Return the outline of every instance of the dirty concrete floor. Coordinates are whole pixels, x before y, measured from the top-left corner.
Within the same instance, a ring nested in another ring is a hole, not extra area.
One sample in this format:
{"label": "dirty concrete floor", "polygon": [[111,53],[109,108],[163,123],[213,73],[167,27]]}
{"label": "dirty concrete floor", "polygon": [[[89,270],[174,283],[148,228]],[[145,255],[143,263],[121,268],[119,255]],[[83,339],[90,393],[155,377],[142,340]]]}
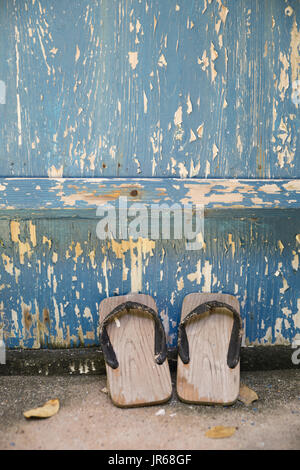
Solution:
{"label": "dirty concrete floor", "polygon": [[[0,377],[0,449],[110,449],[149,450],[202,449],[300,449],[300,370],[245,372],[241,374],[241,381],[258,393],[259,400],[247,406],[239,401],[229,407],[187,405],[178,401],[175,394],[167,404],[133,409],[119,409],[112,404],[108,395],[100,391],[106,386],[106,376],[57,376],[51,377],[29,376],[14,376]],[[23,416],[23,411],[40,405],[52,398],[59,398],[61,407],[57,415],[43,420],[26,420]],[[223,439],[210,439],[204,436],[207,430],[215,425],[233,426],[237,429],[233,436]],[[166,414],[157,416],[155,412],[163,408]]]}

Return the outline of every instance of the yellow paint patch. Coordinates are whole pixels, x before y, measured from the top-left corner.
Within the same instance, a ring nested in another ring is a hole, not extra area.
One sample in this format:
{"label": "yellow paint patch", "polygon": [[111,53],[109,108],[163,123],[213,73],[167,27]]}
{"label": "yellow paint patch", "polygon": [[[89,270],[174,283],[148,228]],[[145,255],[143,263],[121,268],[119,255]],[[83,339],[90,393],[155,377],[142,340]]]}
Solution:
{"label": "yellow paint patch", "polygon": [[37,244],[36,235],[36,226],[31,222],[33,221],[29,221],[30,238],[31,240],[32,245],[34,248]]}
{"label": "yellow paint patch", "polygon": [[78,259],[81,255],[82,255],[83,251],[79,242],[77,242],[75,246],[75,257],[73,258],[75,262],[76,264]]}
{"label": "yellow paint patch", "polygon": [[48,244],[49,249],[51,249],[52,243],[52,241],[45,236],[43,236],[42,241],[43,244]]}
{"label": "yellow paint patch", "polygon": [[230,247],[231,245],[232,253],[232,257],[234,257],[235,253],[235,243],[232,238],[232,234],[230,232],[228,235],[228,243]]}
{"label": "yellow paint patch", "polygon": [[229,11],[227,7],[223,5],[221,1],[219,0],[219,15],[223,24],[227,23],[226,22],[226,19]]}
{"label": "yellow paint patch", "polygon": [[274,184],[266,184],[262,186],[257,190],[264,192],[268,194],[276,194],[281,192],[281,188],[278,185]]}
{"label": "yellow paint patch", "polygon": [[293,181],[289,181],[288,183],[284,184],[283,185],[286,191],[291,191],[300,192],[300,180],[295,180]]}
{"label": "yellow paint patch", "polygon": [[128,58],[130,66],[131,66],[132,70],[136,70],[135,69],[138,63],[138,52],[128,52]]}
{"label": "yellow paint patch", "polygon": [[95,259],[95,252],[93,249],[88,255],[90,259],[92,267],[94,268],[92,269],[95,269],[97,265],[96,266]]}
{"label": "yellow paint patch", "polygon": [[218,54],[213,43],[211,41],[210,53],[211,59],[210,63],[211,69],[211,82],[214,83],[217,75],[217,73],[215,69],[214,62],[217,59],[218,55]]}
{"label": "yellow paint patch", "polygon": [[11,237],[12,241],[16,243],[19,241],[20,230],[20,226],[19,222],[15,221],[11,221],[10,223],[10,227]]}
{"label": "yellow paint patch", "polygon": [[80,50],[77,44],[76,46],[75,61],[76,62],[79,60],[80,56]]}
{"label": "yellow paint patch", "polygon": [[53,164],[48,170],[48,177],[51,178],[61,178],[63,175],[63,165],[62,165],[58,168],[56,168]]}
{"label": "yellow paint patch", "polygon": [[203,135],[204,127],[204,123],[202,123],[197,129],[197,134],[199,139],[202,139]]}
{"label": "yellow paint patch", "polygon": [[281,239],[280,241],[279,239],[277,244],[280,251],[280,255],[281,255],[284,249],[284,246],[282,242],[281,243]]}
{"label": "yellow paint patch", "polygon": [[183,277],[180,277],[177,281],[177,287],[178,291],[181,291],[184,287],[184,282]]}
{"label": "yellow paint patch", "polygon": [[296,271],[298,270],[299,266],[299,256],[295,251],[291,252],[293,253],[292,266],[292,268]]}
{"label": "yellow paint patch", "polygon": [[10,258],[6,254],[2,253],[2,258],[5,271],[11,275],[13,275],[13,263]]}
{"label": "yellow paint patch", "polygon": [[229,181],[225,182],[222,182],[222,188],[218,187],[213,195],[209,193],[214,189],[215,183],[213,182],[209,182],[205,184],[198,185],[186,184],[184,186],[188,191],[185,197],[181,201],[181,203],[187,203],[192,202],[196,204],[201,204],[205,205],[209,203],[233,203],[242,202],[244,198],[243,192],[247,192],[248,188],[250,191],[252,188],[246,184],[242,184],[236,181]]}
{"label": "yellow paint patch", "polygon": [[10,224],[11,238],[14,243],[18,243],[19,249],[19,255],[20,263],[24,265],[24,257],[27,252],[28,258],[30,258],[32,254],[32,250],[30,245],[29,242],[22,242],[19,237],[20,235],[20,226],[19,222],[15,221],[11,221]]}
{"label": "yellow paint patch", "polygon": [[212,273],[212,265],[208,262],[210,261],[205,261],[203,268],[201,270],[201,261],[200,259],[197,263],[196,267],[196,271],[193,273],[188,274],[187,277],[190,281],[191,282],[195,282],[195,280],[198,285],[201,283],[202,278],[204,278],[204,284],[202,290],[202,292],[209,292],[211,291]]}
{"label": "yellow paint patch", "polygon": [[299,31],[297,27],[296,16],[295,14],[293,25],[291,32],[291,44],[290,42],[291,50],[291,56],[290,60],[291,62],[292,78],[292,82],[293,82],[300,78],[300,52],[299,54],[300,48],[300,29]]}
{"label": "yellow paint patch", "polygon": [[289,85],[289,75],[288,70],[290,65],[286,55],[281,52],[280,51],[279,59],[281,63],[281,67],[280,78],[278,86],[279,92],[280,90],[280,95],[281,101],[283,101],[285,96],[286,90],[288,89]]}
{"label": "yellow paint patch", "polygon": [[111,247],[117,258],[122,259],[123,265],[123,279],[127,279],[127,275],[128,269],[126,266],[125,254],[128,252],[130,253],[130,263],[131,285],[131,292],[140,292],[142,288],[143,270],[147,264],[147,258],[153,256],[153,251],[155,248],[155,241],[140,237],[136,242],[131,238],[128,240],[123,240],[120,242],[118,242],[113,239],[111,241]]}

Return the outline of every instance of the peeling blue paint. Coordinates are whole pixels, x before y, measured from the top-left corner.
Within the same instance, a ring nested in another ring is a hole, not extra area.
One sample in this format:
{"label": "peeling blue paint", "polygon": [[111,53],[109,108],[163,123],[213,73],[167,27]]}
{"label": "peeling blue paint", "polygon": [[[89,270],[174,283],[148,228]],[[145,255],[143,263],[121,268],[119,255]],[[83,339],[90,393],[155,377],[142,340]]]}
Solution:
{"label": "peeling blue paint", "polygon": [[[1,176],[48,177],[52,167],[62,170],[60,176],[69,177],[153,177],[181,177],[186,170],[187,176],[227,178],[294,178],[300,175],[299,161],[296,157],[298,148],[299,110],[291,100],[293,80],[299,79],[299,67],[292,55],[299,46],[296,35],[299,30],[300,9],[298,0],[292,0],[287,3],[280,0],[243,0],[176,2],[172,0],[140,2],[136,0],[73,0],[71,9],[68,0],[41,2],[2,1],[0,8],[0,28],[3,39],[0,46],[0,61],[1,79],[7,83],[7,94],[10,106],[0,110],[0,144],[2,151]],[[182,107],[182,124],[174,124],[174,114]],[[129,52],[136,53],[138,62],[133,70],[129,60]],[[201,139],[196,132],[203,123],[203,134]],[[21,124],[22,142],[16,139]],[[289,137],[283,141],[284,126]]]}
{"label": "peeling blue paint", "polygon": [[[0,3],[0,84],[5,83],[6,103],[0,110],[0,323],[4,324],[8,347],[41,348],[89,346],[98,344],[98,305],[108,295],[125,294],[134,289],[153,295],[166,329],[169,346],[175,346],[181,305],[185,294],[199,291],[224,292],[236,295],[240,302],[245,331],[244,344],[291,343],[300,333],[300,280],[299,276],[300,226],[299,106],[292,99],[293,83],[300,78],[300,1],[213,0],[178,1],[170,0],[73,0],[71,9],[68,0],[7,1]],[[99,204],[115,203],[120,196],[126,196],[130,202],[155,203],[196,203],[205,205],[205,245],[202,250],[186,252],[184,240],[140,240],[136,242],[100,241],[96,236],[96,209]]]}

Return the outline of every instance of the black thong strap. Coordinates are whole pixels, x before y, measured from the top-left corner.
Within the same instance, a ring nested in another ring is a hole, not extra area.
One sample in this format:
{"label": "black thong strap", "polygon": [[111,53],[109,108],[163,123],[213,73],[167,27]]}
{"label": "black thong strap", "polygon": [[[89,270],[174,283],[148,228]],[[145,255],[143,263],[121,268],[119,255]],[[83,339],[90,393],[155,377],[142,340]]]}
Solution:
{"label": "black thong strap", "polygon": [[100,324],[100,343],[104,356],[105,361],[111,368],[115,369],[119,367],[119,363],[107,332],[107,324],[115,318],[118,314],[125,312],[129,313],[130,310],[138,310],[150,314],[154,320],[155,324],[155,342],[154,346],[155,358],[156,363],[160,365],[164,362],[167,356],[167,352],[165,332],[161,321],[157,313],[152,308],[140,303],[131,301],[127,301],[119,305],[110,312]]}
{"label": "black thong strap", "polygon": [[188,340],[185,327],[187,322],[194,317],[203,315],[207,312],[211,312],[214,308],[225,308],[229,310],[233,313],[233,323],[227,356],[227,363],[230,368],[235,368],[239,361],[242,336],[242,321],[239,313],[230,305],[223,302],[215,301],[209,301],[199,305],[194,309],[180,322],[178,330],[178,353],[183,363],[186,364],[190,361]]}

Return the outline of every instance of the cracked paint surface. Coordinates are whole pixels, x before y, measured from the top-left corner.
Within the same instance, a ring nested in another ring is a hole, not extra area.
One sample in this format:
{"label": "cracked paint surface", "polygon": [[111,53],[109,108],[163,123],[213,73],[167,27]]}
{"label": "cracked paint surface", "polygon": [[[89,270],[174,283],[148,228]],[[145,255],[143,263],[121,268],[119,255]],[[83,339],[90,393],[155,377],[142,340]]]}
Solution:
{"label": "cracked paint surface", "polygon": [[266,0],[183,1],[93,0],[73,1],[71,10],[67,1],[42,0],[38,1],[26,0],[22,2],[2,2],[0,8],[0,29],[4,38],[0,47],[0,80],[6,84],[6,105],[0,107],[1,174],[5,176],[76,177],[155,177],[292,178],[300,175],[299,150],[299,108],[292,101],[293,83],[300,78],[300,7],[298,1]]}
{"label": "cracked paint surface", "polygon": [[[245,330],[244,344],[289,344],[300,336],[300,281],[299,277],[300,221],[299,105],[292,101],[293,83],[300,79],[300,5],[298,0],[196,0],[192,2],[181,0],[73,0],[71,9],[68,0],[26,0],[0,2],[0,84],[5,87],[5,99],[0,99],[0,324],[5,326],[8,347],[38,348],[98,345],[98,305],[104,297],[136,291],[151,294],[155,299],[167,334],[168,346],[175,346],[182,299],[190,292],[232,292],[240,301]],[[187,252],[183,240],[98,240],[96,236],[96,207],[108,203],[113,204],[123,195],[131,202],[205,204],[206,213],[203,250]]]}
{"label": "cracked paint surface", "polygon": [[205,220],[204,249],[186,252],[183,240],[112,240],[100,241],[96,236],[96,219],[92,218],[69,217],[63,220],[38,218],[20,221],[1,218],[0,270],[1,274],[1,299],[0,320],[7,332],[8,347],[38,348],[43,347],[71,347],[97,345],[99,320],[98,307],[101,300],[107,296],[120,295],[133,291],[151,294],[155,299],[167,333],[168,345],[175,347],[177,339],[177,329],[183,297],[190,292],[221,292],[234,293],[240,301],[245,332],[243,344],[290,344],[299,334],[299,285],[300,221],[296,210],[288,210],[279,222],[275,212],[268,209],[245,216],[245,210],[239,210],[214,211]]}

